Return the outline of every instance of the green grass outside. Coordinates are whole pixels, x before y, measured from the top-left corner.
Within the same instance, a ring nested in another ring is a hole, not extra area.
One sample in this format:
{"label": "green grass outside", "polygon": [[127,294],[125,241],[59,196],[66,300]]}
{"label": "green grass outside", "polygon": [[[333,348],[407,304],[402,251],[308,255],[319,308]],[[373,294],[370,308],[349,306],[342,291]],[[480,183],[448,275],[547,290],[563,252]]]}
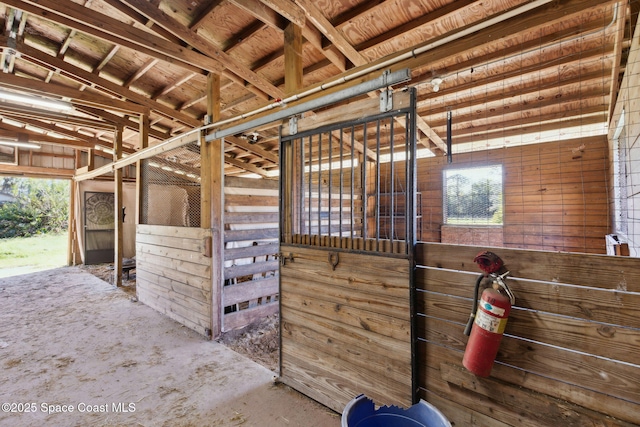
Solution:
{"label": "green grass outside", "polygon": [[44,235],[25,238],[20,238],[0,239],[0,277],[7,277],[19,274],[23,274],[55,268],[63,266],[67,264],[67,254],[68,234],[66,233]]}

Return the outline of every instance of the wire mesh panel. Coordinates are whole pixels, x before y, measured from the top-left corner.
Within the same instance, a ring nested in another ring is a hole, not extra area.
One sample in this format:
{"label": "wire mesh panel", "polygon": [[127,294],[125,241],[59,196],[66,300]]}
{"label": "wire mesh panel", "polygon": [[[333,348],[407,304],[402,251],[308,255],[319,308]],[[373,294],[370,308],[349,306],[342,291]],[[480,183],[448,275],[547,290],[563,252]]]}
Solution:
{"label": "wire mesh panel", "polygon": [[200,152],[200,146],[196,143],[192,143],[166,152],[142,161],[142,187],[144,192],[141,199],[141,223],[151,225],[165,225],[191,227],[201,227]]}
{"label": "wire mesh panel", "polygon": [[448,169],[443,171],[444,176],[443,207],[445,224],[476,225],[501,225],[503,212],[502,205],[502,177],[503,173],[501,164],[483,167],[461,168]]}
{"label": "wire mesh panel", "polygon": [[410,126],[411,102],[404,108],[380,113],[361,119],[320,127],[283,138],[282,210],[283,214],[282,237],[285,243],[304,243],[341,248],[409,254],[408,248],[415,229],[415,203],[413,174],[409,170],[412,166],[415,155],[414,133]]}

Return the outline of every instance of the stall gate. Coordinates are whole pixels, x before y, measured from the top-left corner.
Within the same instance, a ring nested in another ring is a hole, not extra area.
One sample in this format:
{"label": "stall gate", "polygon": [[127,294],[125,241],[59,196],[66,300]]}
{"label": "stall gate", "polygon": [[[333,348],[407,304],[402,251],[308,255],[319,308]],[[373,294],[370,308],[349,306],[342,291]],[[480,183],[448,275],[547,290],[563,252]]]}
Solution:
{"label": "stall gate", "polygon": [[[416,398],[416,370],[414,365],[413,274],[415,231],[415,91],[408,89],[401,92],[383,94],[385,102],[375,99],[356,101],[346,106],[293,121],[281,129],[281,198],[280,250],[281,380],[290,386],[339,412],[357,395],[364,393],[378,404],[412,405]],[[383,168],[388,176],[381,179],[381,164],[389,161],[389,167]],[[392,106],[385,101],[392,96]]]}

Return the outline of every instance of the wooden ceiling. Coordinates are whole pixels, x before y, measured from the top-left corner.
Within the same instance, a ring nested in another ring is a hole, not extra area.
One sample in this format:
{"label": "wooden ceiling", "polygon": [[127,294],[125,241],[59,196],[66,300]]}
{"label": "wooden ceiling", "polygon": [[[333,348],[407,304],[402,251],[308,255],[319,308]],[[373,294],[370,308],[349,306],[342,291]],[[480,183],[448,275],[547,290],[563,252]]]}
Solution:
{"label": "wooden ceiling", "polygon": [[[0,37],[0,89],[70,101],[76,109],[62,114],[0,99],[0,137],[27,133],[30,140],[87,150],[98,145],[112,148],[114,127],[124,127],[124,147],[129,153],[139,149],[139,116],[147,114],[150,122],[150,146],[204,124],[207,113],[207,75],[212,73],[221,75],[221,119],[235,118],[291,95],[285,91],[285,29],[291,22],[302,28],[302,85],[307,89],[369,67],[378,75],[386,69],[411,69],[411,85],[418,88],[419,136],[421,147],[436,155],[446,154],[447,112],[451,112],[453,152],[469,151],[605,132],[618,91],[637,14],[637,3],[590,0],[525,1],[517,0],[148,0],[2,0],[0,8],[4,31]],[[268,176],[278,165],[278,123],[226,138],[227,174],[238,174],[248,171]],[[433,79],[442,79],[436,91]]]}

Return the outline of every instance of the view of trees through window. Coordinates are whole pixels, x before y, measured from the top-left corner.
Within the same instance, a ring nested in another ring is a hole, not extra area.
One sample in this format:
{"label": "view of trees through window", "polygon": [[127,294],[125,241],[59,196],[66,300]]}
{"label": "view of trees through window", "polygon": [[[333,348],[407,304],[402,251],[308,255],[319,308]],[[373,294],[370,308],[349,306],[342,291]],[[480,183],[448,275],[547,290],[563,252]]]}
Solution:
{"label": "view of trees through window", "polygon": [[503,221],[502,184],[502,165],[484,167],[451,169],[444,170],[444,224],[470,225],[501,225]]}

